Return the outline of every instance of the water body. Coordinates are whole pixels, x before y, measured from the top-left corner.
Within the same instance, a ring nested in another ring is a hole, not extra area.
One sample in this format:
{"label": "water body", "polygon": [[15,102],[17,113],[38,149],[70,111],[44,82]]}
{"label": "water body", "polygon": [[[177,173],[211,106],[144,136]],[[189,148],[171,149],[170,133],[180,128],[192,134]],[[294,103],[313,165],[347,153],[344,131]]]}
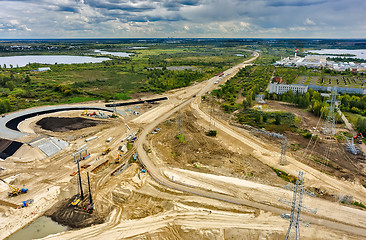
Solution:
{"label": "water body", "polygon": [[105,55],[109,55],[121,57],[131,57],[129,56],[133,55],[133,53],[119,52],[111,52],[100,50],[94,50],[94,52],[99,53]]}
{"label": "water body", "polygon": [[[349,50],[345,49],[323,49],[321,50],[312,50],[308,51],[308,52],[320,54],[324,55],[331,54],[338,54],[342,57],[351,58],[353,58],[366,59],[366,49]],[[344,54],[351,54],[355,56],[341,56],[342,55],[343,55]],[[337,57],[335,56],[328,56],[331,57]]]}
{"label": "water body", "polygon": [[49,235],[58,233],[66,231],[68,228],[59,224],[55,222],[50,218],[49,217],[41,216],[33,222],[17,232],[10,236],[11,237],[6,238],[6,240],[26,240],[37,239],[45,237]]}
{"label": "water body", "polygon": [[25,66],[30,63],[53,64],[57,63],[58,64],[66,64],[89,63],[97,63],[102,62],[108,60],[112,60],[108,58],[98,58],[86,56],[82,56],[60,55],[26,55],[24,56],[16,56],[4,57],[0,57],[0,63],[1,67],[3,67],[5,63],[7,68],[9,68],[11,64],[14,67],[18,66],[21,67]]}

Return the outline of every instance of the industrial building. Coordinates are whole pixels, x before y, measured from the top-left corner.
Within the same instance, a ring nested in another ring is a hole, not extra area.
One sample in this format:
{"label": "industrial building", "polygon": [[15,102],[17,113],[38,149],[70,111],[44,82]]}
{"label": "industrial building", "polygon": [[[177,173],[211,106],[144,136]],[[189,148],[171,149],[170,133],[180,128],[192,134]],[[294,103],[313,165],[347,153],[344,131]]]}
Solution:
{"label": "industrial building", "polygon": [[295,84],[283,84],[271,83],[269,87],[269,93],[271,93],[282,94],[291,90],[295,93],[306,93],[308,90],[308,86],[301,85]]}

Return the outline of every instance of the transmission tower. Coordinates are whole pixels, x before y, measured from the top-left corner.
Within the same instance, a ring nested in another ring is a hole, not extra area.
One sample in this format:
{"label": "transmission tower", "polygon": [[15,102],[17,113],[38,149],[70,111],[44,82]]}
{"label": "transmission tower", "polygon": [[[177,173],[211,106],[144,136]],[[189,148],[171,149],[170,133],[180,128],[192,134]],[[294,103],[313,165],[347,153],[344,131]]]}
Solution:
{"label": "transmission tower", "polygon": [[178,115],[178,135],[181,135],[182,133],[182,122],[181,117],[181,113],[179,110]]}
{"label": "transmission tower", "polygon": [[333,136],[334,136],[336,132],[335,129],[335,106],[337,94],[337,88],[335,87],[333,87],[331,94],[331,99],[326,102],[329,102],[330,104],[329,109],[326,120],[324,124],[323,131],[324,135]]}
{"label": "transmission tower", "polygon": [[[299,225],[302,221],[300,218],[300,214],[302,209],[309,212],[316,214],[317,210],[316,208],[315,210],[305,207],[303,204],[303,194],[305,193],[311,196],[315,196],[314,193],[309,192],[304,189],[304,181],[303,177],[304,173],[302,171],[298,171],[299,173],[296,182],[297,183],[293,186],[287,185],[284,187],[290,190],[293,190],[293,197],[292,202],[281,199],[279,201],[288,205],[291,206],[291,214],[289,217],[290,222],[288,230],[286,236],[285,240],[300,240],[300,225]],[[282,215],[286,217],[286,214]]]}
{"label": "transmission tower", "polygon": [[215,121],[214,123],[213,119],[214,105],[212,99],[211,102],[211,107],[210,116],[209,131],[214,129],[215,127]]}
{"label": "transmission tower", "polygon": [[287,143],[287,138],[285,138],[282,142],[281,151],[281,155],[279,163],[281,165],[285,165],[287,163],[286,160],[286,153],[287,145],[288,141]]}

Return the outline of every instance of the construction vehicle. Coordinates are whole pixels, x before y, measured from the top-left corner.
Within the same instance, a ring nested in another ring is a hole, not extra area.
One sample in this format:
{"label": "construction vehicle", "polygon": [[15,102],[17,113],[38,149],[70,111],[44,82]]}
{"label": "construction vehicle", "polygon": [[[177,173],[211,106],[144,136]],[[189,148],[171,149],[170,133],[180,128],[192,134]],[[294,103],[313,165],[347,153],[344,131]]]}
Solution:
{"label": "construction vehicle", "polygon": [[118,152],[117,159],[116,157],[115,162],[116,164],[120,163],[121,152]]}
{"label": "construction vehicle", "polygon": [[358,144],[362,144],[362,139],[364,139],[363,135],[361,134],[363,133],[359,133],[355,136],[353,136],[353,138]]}
{"label": "construction vehicle", "polygon": [[27,193],[28,191],[28,189],[26,188],[20,188],[22,189],[15,187],[14,187],[5,181],[6,180],[0,179],[3,182],[8,185],[11,190],[11,192],[9,192],[8,196],[11,197],[13,197],[23,193]]}
{"label": "construction vehicle", "polygon": [[145,144],[143,144],[143,148],[146,152],[151,153],[152,152],[150,147],[149,149]]}
{"label": "construction vehicle", "polygon": [[102,153],[102,155],[104,155],[108,154],[111,150],[112,149],[108,147],[108,148],[105,149]]}
{"label": "construction vehicle", "polygon": [[76,197],[71,203],[72,206],[76,206],[80,203],[81,199],[78,197]]}

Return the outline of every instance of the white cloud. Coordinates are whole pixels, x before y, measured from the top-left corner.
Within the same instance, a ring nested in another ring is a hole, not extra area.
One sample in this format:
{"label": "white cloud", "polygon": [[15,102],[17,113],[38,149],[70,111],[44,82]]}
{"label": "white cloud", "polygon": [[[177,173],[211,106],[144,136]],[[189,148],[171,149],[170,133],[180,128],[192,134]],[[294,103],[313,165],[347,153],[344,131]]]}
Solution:
{"label": "white cloud", "polygon": [[304,25],[316,25],[316,23],[309,18],[307,18],[304,23]]}

